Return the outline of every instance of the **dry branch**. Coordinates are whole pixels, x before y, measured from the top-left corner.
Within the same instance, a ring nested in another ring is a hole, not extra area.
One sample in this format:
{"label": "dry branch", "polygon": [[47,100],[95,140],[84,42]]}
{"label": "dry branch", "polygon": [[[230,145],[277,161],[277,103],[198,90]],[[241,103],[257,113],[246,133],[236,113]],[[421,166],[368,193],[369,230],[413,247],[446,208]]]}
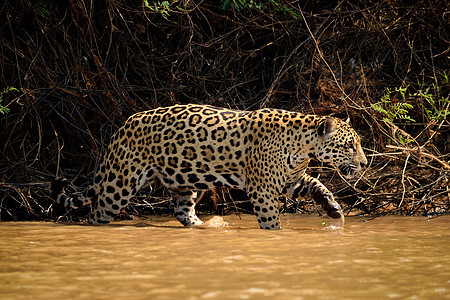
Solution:
{"label": "dry branch", "polygon": [[[134,112],[177,103],[203,103],[242,109],[270,107],[349,118],[361,135],[371,165],[359,178],[346,182],[332,170],[315,164],[310,171],[331,187],[349,214],[381,214],[391,212],[407,214],[441,214],[449,211],[449,175],[450,123],[444,119],[437,127],[426,115],[420,98],[414,99],[416,124],[395,123],[398,130],[414,140],[414,146],[401,144],[391,126],[382,121],[383,116],[371,109],[388,87],[403,87],[409,84],[419,91],[418,81],[425,86],[439,86],[438,96],[448,100],[449,85],[441,83],[448,74],[448,7],[444,1],[420,1],[410,4],[400,1],[293,1],[280,1],[281,5],[293,10],[301,17],[295,20],[291,14],[271,8],[259,10],[249,8],[221,10],[217,1],[179,1],[173,4],[167,18],[145,7],[142,1],[7,1],[0,4],[0,12],[3,22],[0,26],[0,92],[11,86],[20,91],[2,94],[0,105],[10,109],[9,114],[0,114],[0,205],[2,219],[54,219],[66,211],[55,207],[49,198],[46,182],[59,175],[70,178],[79,187],[85,186],[98,166],[98,161],[113,132]],[[206,194],[199,205],[207,210],[211,207],[223,211],[252,210],[245,198],[236,191],[231,191],[232,198],[226,193]],[[149,205],[135,205],[134,213],[170,213],[171,207],[164,189],[157,187],[152,191],[145,189],[137,198]],[[283,208],[288,211],[316,212],[308,199],[288,200]]]}

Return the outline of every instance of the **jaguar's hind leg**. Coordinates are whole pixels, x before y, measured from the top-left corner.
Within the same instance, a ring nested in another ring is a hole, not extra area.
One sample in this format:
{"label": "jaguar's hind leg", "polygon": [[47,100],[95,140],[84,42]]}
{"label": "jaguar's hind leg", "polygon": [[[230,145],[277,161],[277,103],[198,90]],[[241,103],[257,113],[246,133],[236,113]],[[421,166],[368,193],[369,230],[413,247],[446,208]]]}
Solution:
{"label": "jaguar's hind leg", "polygon": [[174,200],[175,204],[175,210],[174,214],[177,219],[181,223],[186,226],[192,226],[201,225],[204,223],[196,216],[195,209],[195,201],[197,197],[197,192],[190,190],[169,190]]}
{"label": "jaguar's hind leg", "polygon": [[89,216],[89,224],[105,224],[110,222],[116,216],[120,213],[121,209],[128,205],[130,198],[135,194],[136,190],[135,188],[127,187],[117,188],[117,186],[108,185],[105,189],[102,189],[97,202],[93,204],[93,209]]}
{"label": "jaguar's hind leg", "polygon": [[130,200],[140,189],[146,181],[153,179],[153,170],[143,172],[135,167],[130,167],[130,171],[123,170],[122,174],[115,176],[110,175],[101,182],[99,193],[97,200],[93,205],[93,209],[89,217],[89,223],[94,224],[102,224],[109,223],[113,218],[119,214],[121,210],[129,204]]}

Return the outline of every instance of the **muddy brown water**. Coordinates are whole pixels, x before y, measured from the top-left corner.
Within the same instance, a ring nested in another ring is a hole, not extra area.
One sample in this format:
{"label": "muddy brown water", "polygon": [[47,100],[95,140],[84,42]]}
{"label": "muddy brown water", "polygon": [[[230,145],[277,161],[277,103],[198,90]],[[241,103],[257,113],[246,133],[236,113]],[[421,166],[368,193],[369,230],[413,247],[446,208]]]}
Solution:
{"label": "muddy brown water", "polygon": [[[357,218],[346,218],[345,229],[333,229],[322,222],[330,222],[326,218],[291,215],[282,216],[283,230],[265,231],[258,228],[256,218],[250,215],[223,217],[229,225],[222,227],[184,228],[171,218],[159,218],[143,221],[119,222],[106,226],[91,226],[30,222],[0,222],[0,299],[257,299],[263,298],[284,299],[450,299],[450,215],[428,220],[424,218],[384,217],[365,222]],[[204,220],[212,217],[202,216]]]}

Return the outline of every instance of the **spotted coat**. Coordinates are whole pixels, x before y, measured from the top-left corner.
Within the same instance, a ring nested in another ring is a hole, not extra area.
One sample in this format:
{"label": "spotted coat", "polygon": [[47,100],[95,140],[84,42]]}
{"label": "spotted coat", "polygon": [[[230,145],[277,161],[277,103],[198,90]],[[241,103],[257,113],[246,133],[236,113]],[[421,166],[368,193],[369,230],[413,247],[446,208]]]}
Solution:
{"label": "spotted coat", "polygon": [[65,195],[63,181],[57,180],[52,184],[52,196],[58,202],[69,207],[78,207],[91,204],[92,211],[88,221],[93,224],[107,223],[124,208],[145,182],[158,180],[168,189],[175,202],[175,217],[186,226],[201,225],[202,221],[197,217],[194,208],[197,191],[209,190],[219,187],[228,187],[245,189],[253,204],[254,212],[262,229],[279,229],[280,224],[277,200],[281,194],[293,198],[311,196],[332,218],[341,218],[342,211],[332,194],[321,182],[305,173],[310,159],[316,159],[334,166],[350,177],[367,162],[361,147],[358,135],[347,123],[337,118],[316,116],[274,109],[263,109],[255,111],[241,111],[202,105],[191,104],[160,108],[133,114],[112,137],[99,169],[91,185],[81,197]]}

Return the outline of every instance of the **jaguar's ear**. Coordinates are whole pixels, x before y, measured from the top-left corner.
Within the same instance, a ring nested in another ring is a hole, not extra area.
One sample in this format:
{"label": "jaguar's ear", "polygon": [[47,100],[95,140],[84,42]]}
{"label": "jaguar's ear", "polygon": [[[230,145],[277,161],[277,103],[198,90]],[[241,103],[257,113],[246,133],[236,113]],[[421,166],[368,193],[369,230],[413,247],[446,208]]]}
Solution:
{"label": "jaguar's ear", "polygon": [[332,118],[328,118],[319,126],[318,131],[318,135],[321,137],[325,138],[331,135],[335,132],[336,128],[336,126],[335,122]]}
{"label": "jaguar's ear", "polygon": [[350,125],[350,119],[348,116],[345,122],[349,125]]}

